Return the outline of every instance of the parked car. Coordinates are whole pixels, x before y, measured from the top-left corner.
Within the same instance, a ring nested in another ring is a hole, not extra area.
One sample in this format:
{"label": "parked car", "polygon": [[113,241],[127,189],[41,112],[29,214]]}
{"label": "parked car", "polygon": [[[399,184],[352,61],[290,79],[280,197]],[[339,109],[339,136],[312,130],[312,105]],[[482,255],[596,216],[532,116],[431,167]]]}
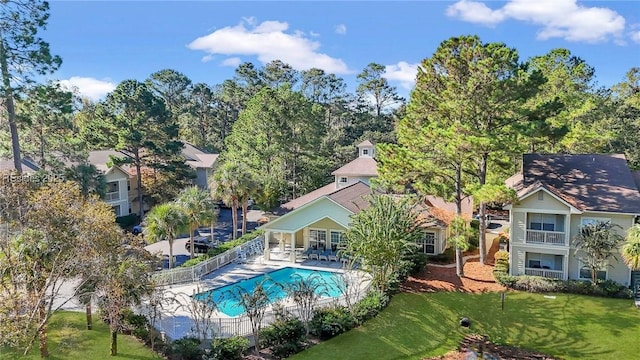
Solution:
{"label": "parked car", "polygon": [[[203,236],[199,236],[194,238],[194,251],[197,253],[204,253],[208,252],[208,250],[214,247],[213,243],[209,241],[209,239]],[[185,249],[190,252],[191,246],[191,241],[187,240],[185,244]]]}

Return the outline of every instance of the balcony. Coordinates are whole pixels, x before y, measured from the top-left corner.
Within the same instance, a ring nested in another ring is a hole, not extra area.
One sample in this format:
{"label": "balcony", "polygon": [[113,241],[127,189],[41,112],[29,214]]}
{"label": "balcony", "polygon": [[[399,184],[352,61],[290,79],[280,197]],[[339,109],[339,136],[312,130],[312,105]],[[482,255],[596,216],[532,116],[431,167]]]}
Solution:
{"label": "balcony", "polygon": [[525,268],[525,275],[538,276],[555,279],[560,279],[560,280],[564,279],[564,274],[562,270],[557,270],[537,268]]}
{"label": "balcony", "polygon": [[566,245],[564,232],[558,232],[526,229],[526,243],[531,244],[539,244],[560,246],[564,246]]}
{"label": "balcony", "polygon": [[118,191],[114,192],[109,192],[105,194],[105,202],[114,201],[120,200],[120,195]]}

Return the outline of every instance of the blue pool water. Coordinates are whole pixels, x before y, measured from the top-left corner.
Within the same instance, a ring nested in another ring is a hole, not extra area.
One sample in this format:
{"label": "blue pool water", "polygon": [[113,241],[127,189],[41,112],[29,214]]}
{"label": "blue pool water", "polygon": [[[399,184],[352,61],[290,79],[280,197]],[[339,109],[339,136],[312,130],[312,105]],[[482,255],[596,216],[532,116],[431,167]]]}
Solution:
{"label": "blue pool water", "polygon": [[287,293],[280,284],[284,285],[293,283],[297,281],[301,278],[306,279],[313,274],[317,274],[318,280],[321,284],[316,291],[319,292],[326,292],[322,295],[333,297],[337,297],[341,296],[341,292],[336,285],[336,281],[342,281],[333,272],[309,270],[288,267],[243,280],[239,282],[214,289],[194,295],[195,299],[202,301],[212,301],[216,303],[219,311],[229,316],[238,316],[245,312],[239,302],[229,293],[238,286],[251,293],[258,284],[265,280],[264,286],[267,291],[270,304],[287,297]]}

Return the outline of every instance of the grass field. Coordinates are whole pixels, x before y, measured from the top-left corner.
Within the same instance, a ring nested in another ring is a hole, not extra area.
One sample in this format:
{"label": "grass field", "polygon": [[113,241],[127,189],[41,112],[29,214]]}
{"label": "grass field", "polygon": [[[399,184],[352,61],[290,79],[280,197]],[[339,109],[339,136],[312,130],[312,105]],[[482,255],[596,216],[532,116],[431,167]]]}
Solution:
{"label": "grass field", "polygon": [[[361,327],[322,343],[292,357],[295,360],[354,359],[418,359],[443,354],[454,349],[466,334],[475,333],[488,336],[494,343],[511,345],[544,353],[563,359],[636,359],[640,357],[640,313],[631,300],[608,299],[556,293],[555,299],[546,298],[541,294],[514,292],[507,293],[503,312],[500,308],[500,293],[471,294],[450,292],[424,294],[412,294],[404,293],[396,295],[387,309],[377,317]],[[470,329],[459,327],[459,320],[463,315],[471,319]]]}
{"label": "grass field", "polygon": [[[118,356],[109,356],[109,350],[110,339],[108,327],[94,316],[94,323],[93,330],[86,330],[85,314],[80,312],[58,312],[53,315],[49,328],[48,344],[50,355],[49,359],[55,360],[70,359],[131,359],[135,360],[158,359],[161,358],[132,336],[118,335]],[[27,357],[22,356],[22,352],[18,352],[0,348],[0,359],[41,359],[37,342]]]}

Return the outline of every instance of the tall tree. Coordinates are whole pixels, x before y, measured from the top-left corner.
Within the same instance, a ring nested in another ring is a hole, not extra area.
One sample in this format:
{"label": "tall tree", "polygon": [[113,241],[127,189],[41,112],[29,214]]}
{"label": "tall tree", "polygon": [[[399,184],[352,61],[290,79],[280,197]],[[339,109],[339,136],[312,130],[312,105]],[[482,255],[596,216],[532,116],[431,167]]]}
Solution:
{"label": "tall tree", "polygon": [[168,111],[172,114],[173,120],[177,122],[178,117],[184,112],[189,90],[192,81],[185,75],[173,69],[165,69],[156,72],[150,75],[146,82],[154,94],[163,100]]}
{"label": "tall tree", "polygon": [[22,172],[21,153],[15,107],[14,103],[16,95],[20,93],[24,85],[31,82],[33,75],[44,75],[52,73],[59,67],[62,61],[60,57],[52,55],[48,43],[38,36],[39,31],[45,29],[49,15],[49,7],[48,2],[40,0],[16,0],[3,3],[0,9],[0,74],[2,81],[0,88],[0,96],[2,100],[2,106],[6,109],[11,137],[12,150],[15,169],[20,173]]}
{"label": "tall tree", "polygon": [[191,258],[194,258],[195,246],[193,239],[194,231],[200,226],[211,221],[213,215],[214,217],[212,200],[207,191],[201,189],[196,186],[192,186],[182,190],[178,195],[176,202],[181,209],[186,218],[189,230]]}
{"label": "tall tree", "polygon": [[388,107],[402,103],[404,99],[398,95],[395,87],[391,86],[383,76],[385,72],[385,66],[375,63],[370,63],[362,72],[357,75],[359,83],[357,90],[358,95],[366,101],[372,102],[375,116],[379,118]]}
{"label": "tall tree", "polygon": [[176,174],[177,180],[183,180],[191,175],[180,152],[184,144],[177,139],[178,133],[178,126],[172,119],[164,104],[163,100],[153,95],[147,85],[133,80],[125,80],[114,90],[98,108],[98,115],[94,121],[88,124],[88,129],[93,135],[92,142],[111,148],[121,153],[122,157],[113,159],[114,164],[131,164],[136,170],[138,194],[137,199],[140,207],[138,216],[143,217],[144,209],[142,179],[142,168],[146,167],[160,169],[167,172]]}
{"label": "tall tree", "polygon": [[288,85],[293,88],[298,80],[298,72],[289,65],[279,60],[273,60],[265,65],[259,72],[260,75],[265,85],[275,89],[284,85]]}
{"label": "tall tree", "polygon": [[[419,68],[416,86],[412,94],[405,116],[398,125],[399,147],[382,146],[379,156],[383,181],[409,186],[422,193],[442,196],[455,202],[458,208],[457,215],[461,216],[461,202],[477,188],[490,184],[488,170],[490,166],[498,167],[504,163],[508,165],[509,150],[513,150],[516,136],[515,124],[522,119],[518,111],[522,99],[532,95],[531,82],[522,77],[517,52],[501,43],[483,44],[477,36],[465,36],[449,39],[441,43],[432,57],[424,60]],[[484,220],[485,202],[480,201],[480,212],[483,219],[480,229],[480,250],[482,263],[486,252],[484,237],[485,224]],[[458,274],[462,275],[461,251],[464,245],[456,248]],[[490,182],[498,183],[504,180],[499,177]],[[408,179],[403,179],[405,173],[410,174]]]}
{"label": "tall tree", "polygon": [[[183,208],[176,203],[172,202],[167,202],[153,207],[147,216],[145,220],[146,225],[144,229],[146,239],[151,243],[166,240],[169,245],[169,261],[168,266],[170,270],[173,266],[173,245],[176,238],[180,231],[184,230],[187,226],[188,220]],[[193,240],[192,245],[193,248]]]}
{"label": "tall tree", "polygon": [[238,208],[242,194],[239,183],[239,179],[245,172],[249,171],[242,162],[226,161],[217,168],[209,186],[211,193],[211,197],[216,200],[222,200],[224,204],[225,204],[231,208],[232,216],[232,238],[236,240],[237,234],[237,227],[238,223],[237,214]]}
{"label": "tall tree", "polygon": [[614,135],[611,143],[605,151],[624,153],[626,156],[630,166],[635,169],[640,169],[640,139],[637,135],[640,131],[640,67],[633,67],[626,73],[625,80],[613,86],[610,98],[610,105],[607,109],[613,118],[611,127]]}
{"label": "tall tree", "polygon": [[590,271],[591,275],[591,280],[595,283],[597,279],[597,272],[608,266],[607,262],[609,258],[616,258],[616,252],[625,239],[615,231],[621,227],[608,221],[598,221],[581,226],[577,235],[574,236],[572,242],[575,247],[575,255],[581,255],[580,259]]}
{"label": "tall tree", "polygon": [[75,159],[73,152],[75,146],[68,146],[74,142],[75,136],[71,115],[73,108],[73,94],[61,88],[60,84],[52,83],[36,85],[25,90],[25,98],[17,104],[18,116],[23,130],[22,134],[24,139],[22,153],[29,156],[36,161],[41,170],[56,170],[61,173],[62,159]]}

